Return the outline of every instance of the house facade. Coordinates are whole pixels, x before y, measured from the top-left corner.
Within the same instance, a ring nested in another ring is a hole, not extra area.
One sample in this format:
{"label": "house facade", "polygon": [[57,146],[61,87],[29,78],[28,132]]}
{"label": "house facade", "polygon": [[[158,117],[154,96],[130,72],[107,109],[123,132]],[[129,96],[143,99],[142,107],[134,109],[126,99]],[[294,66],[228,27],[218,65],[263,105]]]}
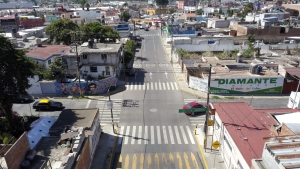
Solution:
{"label": "house facade", "polygon": [[[122,66],[121,60],[122,54],[122,47],[121,49],[122,44],[112,44],[96,43],[91,46],[87,43],[84,43],[80,46],[78,46],[78,57],[80,70],[81,78],[86,79],[101,79],[114,76],[118,77]],[[77,60],[75,47],[65,53],[63,57],[67,64],[68,70],[67,68],[67,73],[71,75],[77,75],[77,64]]]}

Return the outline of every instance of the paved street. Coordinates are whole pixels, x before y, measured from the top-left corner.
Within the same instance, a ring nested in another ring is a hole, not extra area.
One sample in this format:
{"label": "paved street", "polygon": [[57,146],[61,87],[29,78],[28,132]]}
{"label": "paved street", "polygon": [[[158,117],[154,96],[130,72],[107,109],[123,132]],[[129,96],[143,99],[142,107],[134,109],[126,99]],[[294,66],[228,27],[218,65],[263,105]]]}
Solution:
{"label": "paved street", "polygon": [[[120,93],[110,96],[113,103],[113,121],[117,126],[118,133],[114,140],[111,132],[107,134],[107,140],[114,143],[114,153],[112,164],[113,168],[172,168],[204,168],[203,160],[197,140],[194,135],[195,125],[203,127],[205,119],[204,115],[191,116],[187,116],[183,113],[178,113],[178,110],[182,108],[183,104],[193,101],[206,102],[206,99],[201,98],[195,93],[188,94],[182,91],[174,74],[172,66],[169,62],[165,54],[160,36],[160,30],[156,30],[150,29],[150,31],[139,30],[135,33],[143,37],[143,42],[141,47],[137,49],[134,65],[136,72],[136,76],[127,77],[126,86],[126,90]],[[53,100],[62,102],[66,109],[99,108],[101,124],[109,126],[112,124],[111,111],[107,106],[108,97],[92,99],[74,99],[62,98]],[[210,99],[211,102],[221,102],[225,101],[240,102],[248,102],[253,108],[285,108],[288,100],[275,98],[262,99],[248,97],[244,99],[240,98],[237,100],[225,99]],[[13,109],[21,115],[38,115],[43,116],[47,115],[51,116],[58,117],[61,111],[36,111],[32,109],[32,104],[14,104]],[[101,155],[106,157],[102,152],[103,145],[101,143],[96,154],[98,155],[93,162],[92,168],[98,168],[100,164],[96,161]],[[111,150],[106,150],[105,153],[109,154]],[[113,143],[110,143],[108,147],[112,147]]]}

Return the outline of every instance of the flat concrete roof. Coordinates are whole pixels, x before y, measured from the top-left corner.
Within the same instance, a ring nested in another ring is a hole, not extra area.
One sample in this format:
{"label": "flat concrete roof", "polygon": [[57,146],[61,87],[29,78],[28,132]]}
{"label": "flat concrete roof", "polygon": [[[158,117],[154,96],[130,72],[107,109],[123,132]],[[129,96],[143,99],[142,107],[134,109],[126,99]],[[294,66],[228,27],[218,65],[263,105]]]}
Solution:
{"label": "flat concrete roof", "polygon": [[98,111],[98,109],[96,108],[92,108],[90,109],[66,109],[62,111],[59,117],[50,130],[55,130],[64,129],[66,125],[69,125],[77,127],[91,128],[96,115]]}
{"label": "flat concrete roof", "polygon": [[61,159],[60,159],[65,153],[69,153],[67,147],[64,147],[57,144],[60,139],[60,137],[42,137],[42,138],[39,142],[39,143],[35,149],[37,152],[36,156],[34,157],[33,161],[30,162],[31,164],[30,168],[33,169],[40,169],[44,162],[47,162],[49,159],[52,165],[56,161],[61,161]]}

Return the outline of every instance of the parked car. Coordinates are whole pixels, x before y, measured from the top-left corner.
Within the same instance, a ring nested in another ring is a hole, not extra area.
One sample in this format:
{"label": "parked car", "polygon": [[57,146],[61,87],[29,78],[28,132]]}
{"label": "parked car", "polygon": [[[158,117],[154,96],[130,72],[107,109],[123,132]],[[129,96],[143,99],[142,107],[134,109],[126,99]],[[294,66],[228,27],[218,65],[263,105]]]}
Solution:
{"label": "parked car", "polygon": [[[195,102],[192,102],[188,103],[183,106],[183,109],[187,109],[198,108],[205,108],[205,106],[203,104],[199,103],[198,103],[194,101]],[[197,112],[185,112],[186,115],[192,115],[201,113],[204,114],[207,112],[205,111],[201,111]]]}
{"label": "parked car", "polygon": [[133,68],[128,68],[130,69],[126,69],[125,71],[128,76],[134,76],[136,74],[136,70]]}
{"label": "parked car", "polygon": [[30,95],[19,95],[18,98],[17,97],[14,101],[14,103],[29,103],[34,101],[34,98]]}
{"label": "parked car", "polygon": [[43,99],[39,101],[36,101],[33,105],[33,109],[40,110],[58,110],[63,108],[63,104],[60,102],[55,102],[49,99]]}

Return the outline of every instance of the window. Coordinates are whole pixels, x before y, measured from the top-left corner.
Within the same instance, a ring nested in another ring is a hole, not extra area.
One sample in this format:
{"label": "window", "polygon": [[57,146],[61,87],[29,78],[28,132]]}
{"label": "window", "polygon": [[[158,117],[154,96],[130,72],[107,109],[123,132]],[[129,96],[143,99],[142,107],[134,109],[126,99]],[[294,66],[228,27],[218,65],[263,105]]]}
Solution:
{"label": "window", "polygon": [[98,72],[97,69],[97,67],[95,66],[90,66],[90,72]]}
{"label": "window", "polygon": [[230,150],[231,151],[232,151],[232,147],[230,146],[229,142],[225,136],[224,135],[224,140],[229,148]]}
{"label": "window", "polygon": [[110,75],[110,70],[109,66],[106,66],[105,69],[106,75]]}
{"label": "window", "polygon": [[50,65],[51,64],[51,60],[48,60],[48,64]]}
{"label": "window", "polygon": [[101,59],[103,60],[107,60],[107,54],[101,54]]}
{"label": "window", "polygon": [[87,55],[85,54],[82,55],[83,59],[87,59]]}

